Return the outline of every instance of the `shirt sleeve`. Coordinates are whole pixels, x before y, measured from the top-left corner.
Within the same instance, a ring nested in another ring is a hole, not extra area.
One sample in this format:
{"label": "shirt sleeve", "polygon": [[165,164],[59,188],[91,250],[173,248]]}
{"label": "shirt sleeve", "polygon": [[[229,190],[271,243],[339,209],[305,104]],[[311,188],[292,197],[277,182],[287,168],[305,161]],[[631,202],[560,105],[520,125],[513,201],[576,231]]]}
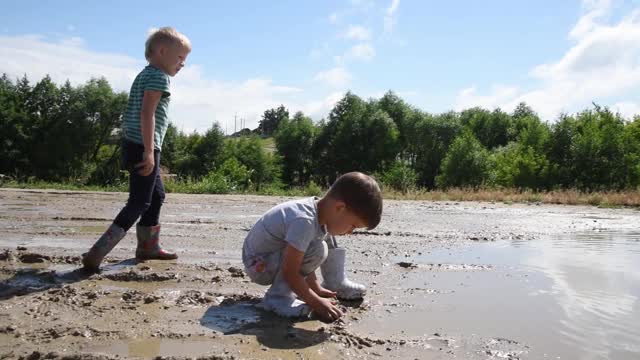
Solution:
{"label": "shirt sleeve", "polygon": [[160,91],[166,96],[170,95],[170,80],[168,75],[164,74],[159,71],[155,71],[150,73],[150,75],[145,83],[144,90]]}
{"label": "shirt sleeve", "polygon": [[316,230],[314,224],[312,220],[303,218],[299,218],[292,221],[288,226],[285,241],[290,245],[302,252],[306,252],[306,251],[310,244],[316,237]]}

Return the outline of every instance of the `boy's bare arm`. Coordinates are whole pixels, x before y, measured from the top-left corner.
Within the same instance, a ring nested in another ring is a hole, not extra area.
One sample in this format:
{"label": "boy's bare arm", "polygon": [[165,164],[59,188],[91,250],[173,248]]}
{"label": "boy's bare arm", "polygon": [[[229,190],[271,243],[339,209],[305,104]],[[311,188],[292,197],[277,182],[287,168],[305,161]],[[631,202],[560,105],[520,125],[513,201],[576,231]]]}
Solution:
{"label": "boy's bare arm", "polygon": [[325,298],[330,297],[334,298],[338,295],[334,292],[329,290],[322,287],[314,271],[314,273],[309,274],[306,278],[307,285],[310,287],[313,292],[321,297]]}
{"label": "boy's bare arm", "polygon": [[328,299],[321,298],[315,293],[311,289],[300,272],[301,265],[304,257],[304,253],[287,244],[284,254],[282,265],[283,276],[293,291],[321,317],[329,321],[336,320],[342,316],[342,312]]}
{"label": "boy's bare arm", "polygon": [[304,257],[304,253],[289,245],[285,249],[282,265],[283,267],[283,276],[291,288],[303,301],[312,306],[316,302],[318,297],[311,289],[300,272],[301,265]]}
{"label": "boy's bare arm", "polygon": [[148,176],[152,172],[155,165],[154,160],[154,144],[155,122],[155,111],[163,93],[160,91],[146,90],[143,97],[141,113],[141,129],[143,141],[144,151],[142,162],[136,165],[141,175]]}

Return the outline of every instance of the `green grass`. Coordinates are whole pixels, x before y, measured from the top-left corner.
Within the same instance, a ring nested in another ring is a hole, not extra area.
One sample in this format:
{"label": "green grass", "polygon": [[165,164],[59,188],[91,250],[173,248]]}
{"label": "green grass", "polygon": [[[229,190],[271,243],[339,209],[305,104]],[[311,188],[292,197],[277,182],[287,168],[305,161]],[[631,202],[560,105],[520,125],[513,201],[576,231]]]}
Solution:
{"label": "green grass", "polygon": [[[575,190],[563,190],[544,192],[537,192],[514,189],[456,189],[440,190],[412,189],[405,193],[391,189],[385,189],[383,193],[385,199],[404,200],[447,201],[470,201],[501,202],[507,205],[511,205],[515,203],[536,203],[574,205],[589,205],[603,208],[640,207],[640,190],[601,192],[586,193]],[[111,186],[86,185],[71,183],[56,183],[39,181],[23,182],[7,181],[0,184],[0,188],[37,189],[46,189],[92,191],[127,192],[129,187],[125,183]],[[327,191],[316,184],[312,183],[304,187],[285,188],[280,185],[269,184],[263,186],[258,190],[254,189],[244,190],[240,189],[224,192],[235,194],[283,196],[318,196]],[[165,180],[166,192],[173,193],[199,194],[212,193],[207,191],[207,186],[203,181],[188,180]]]}
{"label": "green grass", "polygon": [[275,153],[276,151],[275,139],[273,137],[270,137],[266,138],[262,138],[261,140],[263,148],[265,151],[271,154]]}
{"label": "green grass", "polygon": [[110,185],[91,185],[71,183],[63,183],[39,181],[20,182],[12,181],[8,181],[6,182],[0,183],[0,188],[34,189],[47,189],[76,191],[92,191],[115,192],[124,192],[128,191],[128,184],[121,184],[109,186]]}

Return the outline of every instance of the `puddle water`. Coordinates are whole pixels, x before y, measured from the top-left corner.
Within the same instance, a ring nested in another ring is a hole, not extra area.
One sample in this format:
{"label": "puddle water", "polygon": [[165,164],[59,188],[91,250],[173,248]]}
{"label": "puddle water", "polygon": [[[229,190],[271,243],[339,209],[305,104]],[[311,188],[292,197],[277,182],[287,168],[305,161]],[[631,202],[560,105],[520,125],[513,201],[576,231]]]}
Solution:
{"label": "puddle water", "polygon": [[43,270],[41,267],[25,268],[18,269],[14,275],[10,278],[0,281],[0,300],[5,300],[16,296],[20,296],[42,291],[55,287],[59,287],[87,279],[90,275],[80,269],[66,265],[57,265]]}
{"label": "puddle water", "polygon": [[153,358],[161,354],[164,356],[178,356],[182,357],[187,356],[199,356],[210,353],[215,349],[213,344],[214,340],[180,340],[152,338],[150,339],[142,339],[127,341],[121,341],[102,346],[86,348],[87,351],[125,357],[148,358]]}
{"label": "puddle water", "polygon": [[0,239],[0,247],[7,248],[15,248],[16,246],[35,247],[56,247],[75,250],[78,249],[88,249],[91,245],[90,241],[94,239],[82,240],[72,238],[60,237],[32,236],[26,236],[18,233],[17,235],[9,237],[4,237]]}
{"label": "puddle water", "polygon": [[214,330],[227,334],[235,333],[260,321],[262,312],[253,304],[243,303],[232,304],[234,305],[210,307],[200,321],[201,325]]}
{"label": "puddle water", "polygon": [[[526,358],[595,359],[640,359],[640,233],[598,231],[529,241],[520,240],[471,244],[463,249],[431,252],[417,257],[397,259],[417,263],[418,267],[407,271],[400,283],[403,288],[394,288],[391,294],[383,294],[401,302],[376,316],[367,318],[355,325],[362,331],[377,329],[386,333],[419,336],[437,331],[452,334],[477,334],[488,337],[498,336],[508,338],[530,346]],[[490,270],[468,271],[438,267],[437,264],[464,264],[491,265]]]}
{"label": "puddle water", "polygon": [[[336,356],[326,354],[327,350],[324,347],[330,334],[317,331],[320,323],[316,321],[293,322],[261,310],[252,303],[231,301],[231,304],[224,304],[212,306],[205,312],[200,320],[200,325],[205,329],[210,329],[223,334],[216,339],[194,338],[182,340],[161,338],[141,339],[134,339],[127,341],[119,341],[103,344],[97,347],[92,346],[84,350],[96,353],[102,353],[126,357],[132,357],[153,358],[157,356],[185,356],[190,357],[201,356],[205,354],[215,354],[220,355],[220,348],[223,343],[233,342],[235,350],[242,354],[239,358],[320,359]],[[237,343],[234,339],[234,335],[250,336],[252,339]],[[297,349],[295,353],[290,350]]]}
{"label": "puddle water", "polygon": [[105,230],[106,226],[104,225],[87,225],[83,226],[80,226],[73,228],[68,229],[72,232],[76,233],[89,234],[102,234]]}

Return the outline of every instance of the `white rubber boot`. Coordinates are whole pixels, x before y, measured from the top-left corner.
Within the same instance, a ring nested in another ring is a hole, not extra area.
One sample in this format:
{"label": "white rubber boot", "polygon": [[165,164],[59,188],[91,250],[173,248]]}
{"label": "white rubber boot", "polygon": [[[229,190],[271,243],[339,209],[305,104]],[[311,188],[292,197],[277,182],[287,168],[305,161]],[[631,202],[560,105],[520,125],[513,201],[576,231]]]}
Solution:
{"label": "white rubber boot", "polygon": [[346,253],[344,248],[333,248],[328,250],[329,252],[326,260],[321,266],[321,272],[323,279],[322,287],[337,293],[338,298],[350,300],[362,299],[366,293],[366,288],[364,285],[353,282],[346,278],[345,271],[345,259]]}
{"label": "white rubber boot", "polygon": [[296,295],[290,288],[283,277],[281,271],[279,271],[274,280],[272,285],[266,293],[262,301],[261,306],[264,310],[272,311],[281,316],[291,318],[308,317],[311,312],[311,308],[303,302],[297,299]]}

